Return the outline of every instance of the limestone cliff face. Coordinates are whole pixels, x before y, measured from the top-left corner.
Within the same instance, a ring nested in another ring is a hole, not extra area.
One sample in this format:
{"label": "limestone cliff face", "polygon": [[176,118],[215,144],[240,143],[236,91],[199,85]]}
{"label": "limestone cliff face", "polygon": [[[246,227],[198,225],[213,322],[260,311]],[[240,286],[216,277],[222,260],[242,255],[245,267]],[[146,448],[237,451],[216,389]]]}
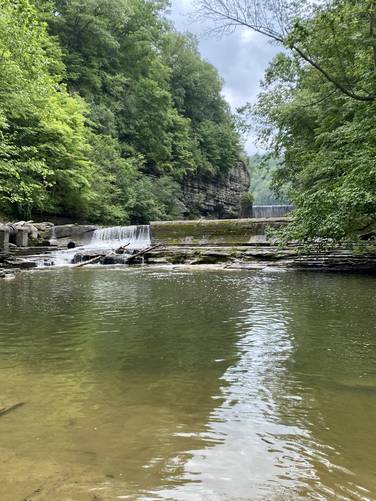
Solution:
{"label": "limestone cliff face", "polygon": [[235,218],[239,217],[240,212],[241,196],[244,192],[248,192],[250,184],[250,178],[248,170],[243,162],[239,162],[239,164],[233,168],[225,175],[210,178],[198,177],[187,178],[183,184],[183,203],[185,207],[185,217],[202,217],[210,219],[218,219]]}

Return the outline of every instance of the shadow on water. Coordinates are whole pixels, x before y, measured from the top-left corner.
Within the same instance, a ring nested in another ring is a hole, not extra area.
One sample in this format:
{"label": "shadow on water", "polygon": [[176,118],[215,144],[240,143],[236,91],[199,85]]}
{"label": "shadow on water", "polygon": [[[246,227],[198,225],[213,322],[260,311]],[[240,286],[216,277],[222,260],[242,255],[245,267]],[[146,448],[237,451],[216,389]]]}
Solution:
{"label": "shadow on water", "polygon": [[376,461],[372,455],[375,449],[376,387],[375,360],[376,287],[372,278],[326,274],[198,271],[172,271],[108,269],[86,269],[36,272],[22,275],[10,284],[0,283],[0,400],[24,401],[28,404],[0,419],[2,461],[0,465],[1,499],[52,499],[184,499],[372,499],[376,494]]}

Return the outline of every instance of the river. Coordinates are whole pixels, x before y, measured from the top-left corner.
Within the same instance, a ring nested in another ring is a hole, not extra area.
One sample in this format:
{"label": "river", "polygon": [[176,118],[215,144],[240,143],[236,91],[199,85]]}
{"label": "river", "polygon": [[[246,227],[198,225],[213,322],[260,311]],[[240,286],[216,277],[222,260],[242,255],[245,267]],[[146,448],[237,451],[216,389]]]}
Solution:
{"label": "river", "polygon": [[87,267],[77,270],[64,268],[21,273],[11,282],[0,282],[0,404],[25,403],[0,418],[0,497],[1,501],[154,499],[189,500],[278,500],[313,499],[376,500],[376,280],[368,276],[275,271],[173,270]]}

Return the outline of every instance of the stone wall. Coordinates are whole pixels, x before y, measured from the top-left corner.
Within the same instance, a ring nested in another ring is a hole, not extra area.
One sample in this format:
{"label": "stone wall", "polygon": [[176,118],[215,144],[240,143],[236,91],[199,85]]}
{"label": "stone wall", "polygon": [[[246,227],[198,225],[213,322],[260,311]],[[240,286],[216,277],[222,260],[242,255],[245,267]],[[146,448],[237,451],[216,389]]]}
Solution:
{"label": "stone wall", "polygon": [[250,181],[250,176],[246,166],[242,161],[237,166],[231,169],[226,175],[208,178],[190,177],[185,180],[182,187],[183,191],[184,216],[192,218],[197,217],[203,217],[209,219],[225,219],[238,218],[240,213],[241,197],[243,193],[249,191]]}

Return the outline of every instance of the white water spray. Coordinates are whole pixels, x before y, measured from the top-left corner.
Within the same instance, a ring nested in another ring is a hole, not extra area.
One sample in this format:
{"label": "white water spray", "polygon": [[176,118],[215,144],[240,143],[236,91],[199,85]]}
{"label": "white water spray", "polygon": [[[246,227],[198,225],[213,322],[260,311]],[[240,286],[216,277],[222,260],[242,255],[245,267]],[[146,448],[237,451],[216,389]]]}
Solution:
{"label": "white water spray", "polygon": [[92,239],[88,247],[91,248],[96,248],[114,250],[125,245],[131,250],[140,249],[150,246],[151,242],[150,231],[150,225],[135,225],[133,226],[118,226],[99,229],[94,231]]}
{"label": "white water spray", "polygon": [[90,251],[95,250],[102,251],[105,253],[113,251],[121,247],[126,246],[126,251],[131,252],[135,250],[140,250],[151,245],[150,225],[135,225],[133,226],[119,226],[103,228],[94,231],[90,243],[86,245],[70,249],[59,250],[50,254],[46,259],[46,257],[37,264],[42,267],[46,266],[46,262],[53,262],[53,266],[65,266],[70,265],[75,254],[84,252],[86,250]]}

